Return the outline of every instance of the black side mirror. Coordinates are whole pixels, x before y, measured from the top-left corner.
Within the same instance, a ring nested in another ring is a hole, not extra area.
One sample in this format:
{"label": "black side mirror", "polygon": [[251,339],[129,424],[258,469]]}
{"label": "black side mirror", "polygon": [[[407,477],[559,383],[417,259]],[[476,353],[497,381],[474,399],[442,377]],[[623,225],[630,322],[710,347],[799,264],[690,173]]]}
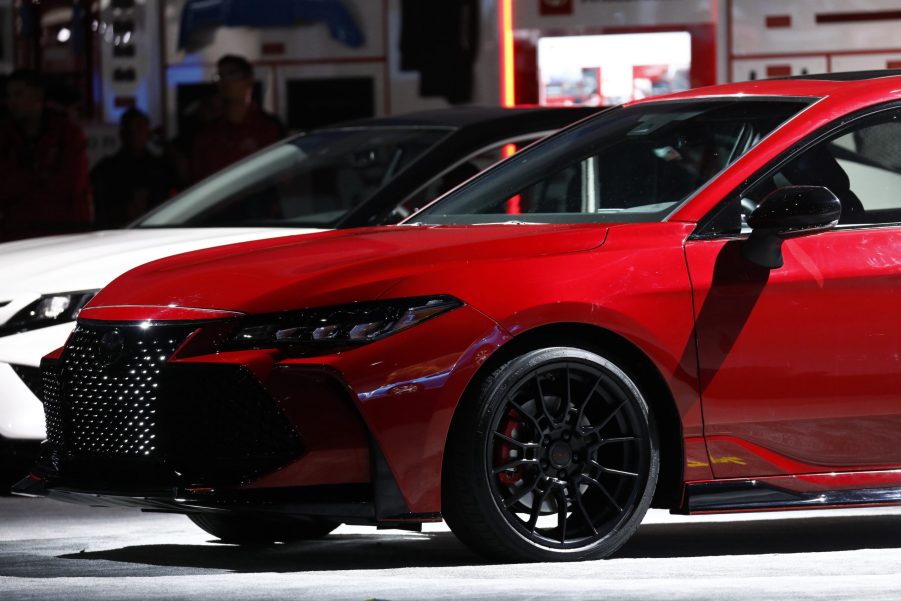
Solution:
{"label": "black side mirror", "polygon": [[787,238],[811,234],[830,229],[836,225],[841,215],[841,202],[828,188],[820,186],[786,186],[772,192],[766,196],[748,218],[748,224],[753,231],[741,250],[745,258],[757,265],[771,269],[782,267],[784,263],[781,249],[782,241]]}

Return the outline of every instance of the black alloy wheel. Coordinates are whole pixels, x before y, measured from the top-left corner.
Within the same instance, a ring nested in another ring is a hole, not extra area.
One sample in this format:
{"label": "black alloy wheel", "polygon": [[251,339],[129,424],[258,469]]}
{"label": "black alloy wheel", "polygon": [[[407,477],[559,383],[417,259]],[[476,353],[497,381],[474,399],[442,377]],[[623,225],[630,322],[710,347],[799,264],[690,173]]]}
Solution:
{"label": "black alloy wheel", "polygon": [[282,518],[263,516],[236,514],[219,514],[193,513],[186,516],[203,530],[225,542],[239,544],[265,544],[277,542],[291,542],[322,538],[337,528],[341,523],[317,518]]}
{"label": "black alloy wheel", "polygon": [[451,528],[463,542],[492,558],[503,561],[554,561],[606,557],[618,549],[636,531],[652,498],[660,465],[656,432],[641,390],[623,369],[598,354],[576,348],[554,347],[530,352],[502,366],[483,383],[478,399],[467,399],[454,420],[445,460],[443,512]]}

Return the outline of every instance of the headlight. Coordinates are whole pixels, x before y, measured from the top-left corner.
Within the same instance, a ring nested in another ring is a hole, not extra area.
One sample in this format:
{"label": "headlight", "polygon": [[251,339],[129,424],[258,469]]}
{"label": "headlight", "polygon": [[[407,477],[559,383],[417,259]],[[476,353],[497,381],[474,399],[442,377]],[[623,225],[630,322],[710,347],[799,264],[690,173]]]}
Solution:
{"label": "headlight", "polygon": [[248,348],[350,346],[370,343],[409,328],[438,315],[462,305],[461,301],[449,296],[440,296],[397,299],[305,310],[297,312],[246,318],[231,339],[228,346],[232,348]]}
{"label": "headlight", "polygon": [[5,323],[0,326],[0,336],[4,336],[73,321],[77,318],[80,311],[98,291],[92,290],[44,295],[15,314]]}

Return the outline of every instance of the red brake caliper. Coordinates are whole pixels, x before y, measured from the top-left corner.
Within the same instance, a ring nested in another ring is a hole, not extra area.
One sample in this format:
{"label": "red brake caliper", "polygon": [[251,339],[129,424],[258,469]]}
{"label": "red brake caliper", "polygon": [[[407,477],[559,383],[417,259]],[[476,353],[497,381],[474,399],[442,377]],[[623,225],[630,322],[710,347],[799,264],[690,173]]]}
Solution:
{"label": "red brake caliper", "polygon": [[[522,449],[517,449],[519,457],[512,457],[512,451],[517,447],[507,442],[503,442],[495,448],[497,449],[496,465],[504,465],[518,458],[522,458]],[[520,434],[525,425],[518,420],[514,412],[509,412],[505,419],[501,433],[510,438],[515,438],[518,430]],[[498,478],[501,484],[510,486],[515,484],[523,479],[522,470],[522,465],[518,465],[515,469],[503,471],[498,474]]]}

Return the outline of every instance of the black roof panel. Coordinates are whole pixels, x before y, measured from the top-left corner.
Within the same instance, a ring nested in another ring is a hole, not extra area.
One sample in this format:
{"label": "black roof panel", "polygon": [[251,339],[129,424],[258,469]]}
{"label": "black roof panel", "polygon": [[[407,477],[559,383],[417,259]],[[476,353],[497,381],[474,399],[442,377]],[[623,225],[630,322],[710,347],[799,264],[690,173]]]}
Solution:
{"label": "black roof panel", "polygon": [[879,70],[856,71],[801,75],[795,76],[771,78],[777,80],[781,79],[794,80],[812,80],[835,81],[857,81],[895,76],[901,75],[901,69],[883,69]]}
{"label": "black roof panel", "polygon": [[390,116],[377,117],[344,122],[324,127],[323,129],[346,127],[365,127],[376,126],[380,127],[401,126],[439,126],[461,128],[505,121],[518,121],[522,119],[549,118],[556,120],[553,116],[557,115],[561,123],[572,122],[589,115],[597,113],[600,109],[596,107],[578,107],[556,108],[541,107],[527,108],[506,108],[495,106],[464,106],[413,112]]}

